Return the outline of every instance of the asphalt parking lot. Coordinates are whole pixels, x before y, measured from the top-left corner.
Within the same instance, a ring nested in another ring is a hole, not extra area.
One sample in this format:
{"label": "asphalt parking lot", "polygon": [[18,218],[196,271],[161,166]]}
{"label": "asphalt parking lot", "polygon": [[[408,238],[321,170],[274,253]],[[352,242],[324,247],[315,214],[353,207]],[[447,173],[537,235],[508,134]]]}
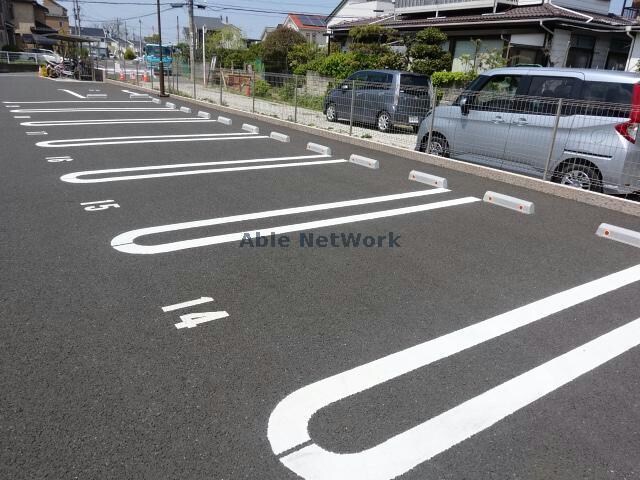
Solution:
{"label": "asphalt parking lot", "polygon": [[[171,101],[194,109],[189,114],[100,83],[59,82],[28,76],[0,75],[2,143],[2,295],[0,299],[1,478],[296,479],[640,479],[640,249],[594,235],[601,222],[640,231],[639,218],[436,167],[257,121]],[[525,215],[481,201],[489,190],[535,202],[535,215]],[[407,179],[413,169],[448,178],[446,190]],[[380,161],[380,169],[370,169],[348,161],[352,153]],[[330,155],[307,150],[309,141],[331,148]],[[290,136],[288,144],[269,138],[272,131]],[[212,119],[197,118],[197,109],[209,112]],[[257,133],[241,128],[244,122],[259,128]]]}

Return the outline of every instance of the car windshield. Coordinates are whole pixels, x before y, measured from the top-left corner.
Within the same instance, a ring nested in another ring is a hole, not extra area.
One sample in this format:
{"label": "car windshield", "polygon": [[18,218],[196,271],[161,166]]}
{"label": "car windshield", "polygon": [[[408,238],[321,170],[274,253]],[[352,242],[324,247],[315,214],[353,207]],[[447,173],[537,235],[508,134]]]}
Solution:
{"label": "car windshield", "polygon": [[[144,48],[146,49],[146,54],[150,56],[160,56],[160,47],[156,45],[148,45]],[[169,47],[163,47],[162,50],[163,52],[163,56],[167,56],[167,57],[171,55],[171,51]]]}

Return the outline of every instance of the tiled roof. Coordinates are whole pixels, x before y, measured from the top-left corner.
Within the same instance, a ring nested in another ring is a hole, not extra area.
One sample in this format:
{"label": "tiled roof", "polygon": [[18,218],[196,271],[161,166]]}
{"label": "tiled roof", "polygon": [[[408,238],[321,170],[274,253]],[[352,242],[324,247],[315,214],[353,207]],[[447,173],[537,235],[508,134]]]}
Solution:
{"label": "tiled roof", "polygon": [[498,13],[479,14],[432,17],[411,15],[403,15],[389,16],[382,20],[378,19],[366,19],[350,22],[344,22],[333,26],[331,30],[347,30],[356,26],[366,25],[374,22],[378,25],[395,28],[427,26],[441,26],[465,24],[496,24],[521,22],[529,20],[533,22],[546,19],[558,19],[586,23],[588,17],[592,17],[591,25],[619,27],[637,24],[633,21],[616,15],[604,15],[581,11],[561,9],[549,4],[524,7],[514,7]]}

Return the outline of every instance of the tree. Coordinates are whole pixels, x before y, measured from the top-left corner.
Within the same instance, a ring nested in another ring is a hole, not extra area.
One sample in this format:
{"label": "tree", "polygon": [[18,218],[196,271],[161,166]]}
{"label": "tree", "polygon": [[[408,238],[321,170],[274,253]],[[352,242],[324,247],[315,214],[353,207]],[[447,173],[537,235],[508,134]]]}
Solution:
{"label": "tree", "polygon": [[124,59],[127,60],[132,60],[136,58],[136,56],[132,48],[131,47],[127,47],[124,53]]}
{"label": "tree", "polygon": [[294,44],[288,54],[288,63],[290,68],[295,74],[302,75],[306,73],[309,70],[308,65],[319,59],[326,57],[326,49],[323,49],[314,43],[306,43]]}
{"label": "tree", "polygon": [[451,70],[452,60],[451,54],[443,49],[442,46],[447,40],[447,35],[435,28],[428,28],[419,32],[413,36],[405,38],[405,44],[407,48],[407,55],[411,70],[415,72],[430,75],[437,71]]}
{"label": "tree", "polygon": [[276,72],[288,72],[288,67],[287,57],[294,45],[306,43],[305,37],[298,32],[292,29],[284,27],[278,27],[273,32],[269,33],[262,43],[263,53],[263,58],[267,71]]}
{"label": "tree", "polygon": [[160,42],[160,36],[157,34],[152,34],[152,35],[144,37],[144,41],[147,43],[152,44],[159,44]]}
{"label": "tree", "polygon": [[246,44],[243,38],[242,33],[239,29],[229,25],[225,25],[221,30],[217,31],[212,34],[207,36],[206,45],[208,51],[214,51],[223,49],[228,50],[238,50],[247,49]]}

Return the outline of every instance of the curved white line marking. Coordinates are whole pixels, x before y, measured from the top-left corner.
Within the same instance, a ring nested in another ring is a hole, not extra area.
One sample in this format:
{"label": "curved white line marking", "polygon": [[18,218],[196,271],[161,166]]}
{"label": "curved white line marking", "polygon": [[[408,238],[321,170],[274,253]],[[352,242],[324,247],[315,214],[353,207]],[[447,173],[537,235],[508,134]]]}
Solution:
{"label": "curved white line marking", "polygon": [[173,109],[162,107],[151,107],[143,108],[136,107],[132,108],[69,108],[47,109],[23,109],[9,110],[13,113],[63,113],[86,112],[164,112],[183,113]]}
{"label": "curved white line marking", "polygon": [[290,394],[277,405],[269,418],[268,437],[274,452],[279,455],[297,449],[280,459],[290,469],[307,480],[388,480],[396,477],[483,430],[510,414],[640,343],[640,319],[633,322],[486,392],[446,412],[389,439],[374,447],[357,453],[339,454],[325,450],[315,444],[304,446],[309,441],[308,424],[314,414],[333,403],[470,348],[566,309],[640,280],[640,264],[630,268],[551,296],[462,329],[308,385]]}
{"label": "curved white line marking", "polygon": [[[252,166],[206,169],[150,174],[135,175],[82,179],[78,177],[109,171],[96,171],[76,172],[62,176],[60,180],[70,183],[98,183],[135,180],[178,176],[195,175],[209,173],[224,173],[238,171],[243,171],[284,168],[302,166],[311,166],[342,163],[347,163],[347,160],[340,159],[329,160],[285,163],[281,164],[273,164]],[[182,165],[172,165],[165,168],[178,168],[183,167]],[[237,161],[235,162],[217,162],[220,163],[244,163],[250,161]],[[122,171],[131,169],[113,169],[112,172]],[[266,160],[257,160],[253,162],[263,162]],[[149,169],[155,168],[151,166]]]}
{"label": "curved white line marking", "polygon": [[[321,158],[327,158],[328,155],[316,155],[292,156],[243,160],[235,160],[208,162],[191,163],[167,165],[156,166],[134,167],[129,168],[97,170],[77,172],[70,173],[62,176],[60,180],[72,183],[94,183],[89,181],[78,179],[78,177],[105,173],[132,172],[137,171],[150,171],[168,169],[199,167],[217,165],[239,164],[299,160]],[[64,158],[62,157],[47,157],[47,159],[52,158]]]}
{"label": "curved white line marking", "polygon": [[[174,226],[167,225],[162,227],[154,227],[147,229],[142,229],[124,233],[111,240],[111,246],[120,252],[146,255],[160,253],[173,252],[190,248],[202,247],[210,245],[218,245],[224,243],[239,242],[248,235],[255,239],[255,234],[245,231],[213,236],[160,244],[161,245],[139,245],[133,242],[139,237],[159,232],[153,230],[160,228],[165,232],[180,230]],[[298,232],[312,229],[376,219],[421,212],[481,201],[474,197],[466,197],[423,205],[379,211],[315,221],[275,227],[267,227],[251,228],[250,232],[268,232],[277,235],[284,233]],[[202,221],[203,226],[208,223],[222,219],[215,219]]]}
{"label": "curved white line marking", "polygon": [[81,138],[45,141],[36,143],[36,146],[47,148],[58,148],[82,146],[116,145],[129,144],[158,143],[203,141],[226,140],[248,139],[269,138],[265,136],[260,136],[248,133],[227,133],[223,134],[197,134],[177,135],[139,136],[115,137]]}
{"label": "curved white line marking", "polygon": [[144,124],[177,123],[207,123],[216,122],[216,120],[210,120],[199,117],[197,118],[179,118],[135,119],[102,119],[80,120],[41,121],[23,122],[19,125],[26,126],[70,126],[93,125],[108,125],[131,124]]}

